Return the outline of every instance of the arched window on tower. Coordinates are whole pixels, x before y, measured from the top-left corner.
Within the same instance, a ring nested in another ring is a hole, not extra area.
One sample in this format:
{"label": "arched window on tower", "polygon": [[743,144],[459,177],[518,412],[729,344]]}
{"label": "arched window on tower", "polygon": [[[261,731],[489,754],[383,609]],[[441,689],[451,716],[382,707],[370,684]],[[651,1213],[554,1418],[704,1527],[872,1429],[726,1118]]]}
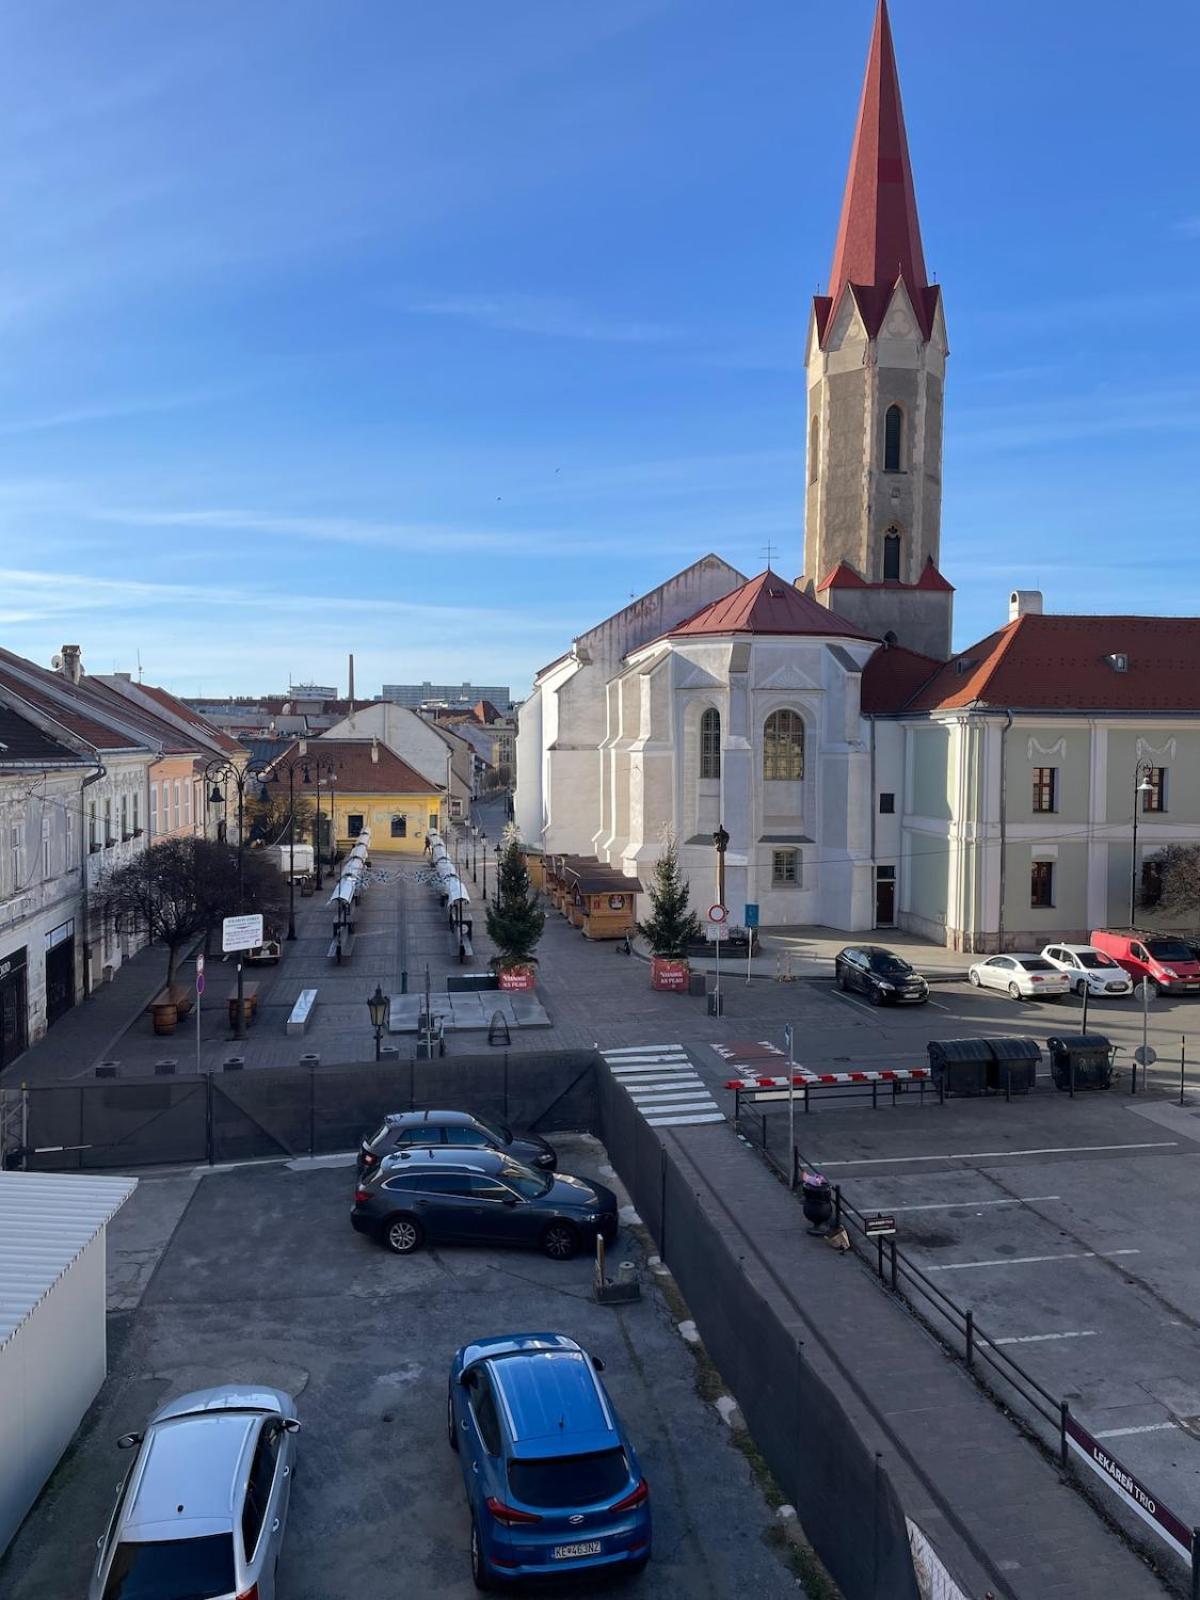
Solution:
{"label": "arched window on tower", "polygon": [[901,581],[901,537],[898,529],[893,525],[886,532],[883,543],[883,581]]}
{"label": "arched window on tower", "polygon": [[899,472],[903,470],[902,458],[903,438],[903,411],[899,405],[891,405],[885,414],[884,445],[884,470],[890,472]]}
{"label": "arched window on tower", "polygon": [[769,714],[764,725],[763,764],[763,777],[767,780],[797,781],[804,778],[804,727],[802,719],[798,713],[789,709],[782,709]]}
{"label": "arched window on tower", "polygon": [[703,713],[700,723],[700,759],[699,774],[701,779],[719,779],[721,775],[721,735],[720,714],[715,708],[709,708]]}
{"label": "arched window on tower", "polygon": [[809,444],[809,482],[813,483],[817,481],[819,474],[819,416],[815,415],[810,419]]}

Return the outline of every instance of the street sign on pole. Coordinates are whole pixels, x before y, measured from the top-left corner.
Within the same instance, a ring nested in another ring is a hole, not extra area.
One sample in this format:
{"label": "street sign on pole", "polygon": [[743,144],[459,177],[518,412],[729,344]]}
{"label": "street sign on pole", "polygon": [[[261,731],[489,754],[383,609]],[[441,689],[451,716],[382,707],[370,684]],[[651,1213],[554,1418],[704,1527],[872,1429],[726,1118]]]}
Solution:
{"label": "street sign on pole", "polygon": [[723,905],[718,903],[710,906],[708,910],[708,922],[715,924],[721,924],[725,923],[728,917],[728,909]]}
{"label": "street sign on pole", "polygon": [[223,918],[222,926],[222,948],[225,953],[241,951],[256,948],[262,944],[264,935],[262,914],[251,914]]}
{"label": "street sign on pole", "polygon": [[759,905],[756,903],[746,903],[744,909],[744,925],[748,930],[757,928],[759,925]]}
{"label": "street sign on pole", "polygon": [[793,1055],[793,1026],[789,1023],[784,1025],[784,1036],[788,1067],[788,1110],[789,1154],[788,1158],[790,1178],[789,1187],[794,1190],[796,1185],[797,1163],[795,1156],[795,1067]]}
{"label": "street sign on pole", "polygon": [[864,1218],[864,1233],[867,1238],[878,1237],[894,1236],[896,1232],[896,1224],[895,1217],[891,1215],[877,1214],[873,1217]]}

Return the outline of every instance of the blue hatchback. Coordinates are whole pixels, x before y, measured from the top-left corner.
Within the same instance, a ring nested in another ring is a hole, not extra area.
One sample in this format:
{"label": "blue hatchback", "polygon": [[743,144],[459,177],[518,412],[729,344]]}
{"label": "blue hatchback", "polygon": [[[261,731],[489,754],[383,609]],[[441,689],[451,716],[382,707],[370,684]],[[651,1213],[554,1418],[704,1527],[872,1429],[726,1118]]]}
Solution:
{"label": "blue hatchback", "polygon": [[471,1571],[477,1588],[488,1590],[513,1580],[562,1575],[563,1571],[619,1568],[639,1572],[651,1554],[650,1490],[598,1373],[604,1365],[564,1334],[536,1333],[481,1339],[457,1351],[450,1374],[447,1419],[450,1446],[459,1453],[471,1514]]}

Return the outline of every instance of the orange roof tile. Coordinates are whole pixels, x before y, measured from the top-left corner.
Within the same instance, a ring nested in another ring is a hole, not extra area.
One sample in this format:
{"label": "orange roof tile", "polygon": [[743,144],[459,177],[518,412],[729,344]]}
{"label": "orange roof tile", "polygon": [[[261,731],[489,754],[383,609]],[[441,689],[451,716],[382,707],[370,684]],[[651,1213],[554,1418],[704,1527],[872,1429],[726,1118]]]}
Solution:
{"label": "orange roof tile", "polygon": [[709,604],[669,631],[667,637],[743,633],[864,639],[875,637],[858,625],[843,618],[768,569],[723,597]]}

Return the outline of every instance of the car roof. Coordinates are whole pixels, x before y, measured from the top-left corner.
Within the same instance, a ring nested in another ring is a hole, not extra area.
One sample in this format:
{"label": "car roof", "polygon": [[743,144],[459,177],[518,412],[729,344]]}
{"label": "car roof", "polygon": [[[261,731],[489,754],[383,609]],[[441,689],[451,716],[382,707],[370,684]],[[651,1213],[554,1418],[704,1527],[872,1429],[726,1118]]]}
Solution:
{"label": "car roof", "polygon": [[514,1456],[529,1459],[581,1454],[620,1446],[621,1440],[614,1416],[588,1355],[571,1341],[552,1337],[553,1341],[525,1337],[518,1348],[494,1349],[482,1357],[492,1375],[512,1443]]}
{"label": "car roof", "polygon": [[433,1109],[389,1114],[383,1119],[390,1128],[405,1128],[424,1124],[434,1126],[463,1125],[472,1125],[476,1120],[471,1114],[459,1111]]}
{"label": "car roof", "polygon": [[290,1416],[294,1414],[295,1402],[284,1391],[266,1387],[234,1386],[224,1385],[185,1393],[166,1403],[157,1410],[150,1419],[151,1425],[173,1418],[194,1414],[231,1411],[254,1412],[272,1412]]}
{"label": "car roof", "polygon": [[230,1531],[247,1452],[261,1420],[261,1412],[223,1411],[167,1419],[151,1426],[144,1443],[137,1478],[124,1516],[121,1537],[127,1541],[199,1536]]}
{"label": "car roof", "polygon": [[1077,953],[1093,951],[1102,954],[1107,954],[1107,952],[1101,951],[1094,945],[1087,943],[1068,943],[1060,941],[1054,941],[1046,945],[1043,950],[1052,948],[1064,950],[1071,953]]}
{"label": "car roof", "polygon": [[435,1170],[473,1171],[492,1174],[513,1165],[512,1158],[503,1152],[484,1148],[467,1151],[451,1146],[420,1146],[413,1149],[396,1151],[385,1158],[377,1170],[393,1175],[406,1171]]}

